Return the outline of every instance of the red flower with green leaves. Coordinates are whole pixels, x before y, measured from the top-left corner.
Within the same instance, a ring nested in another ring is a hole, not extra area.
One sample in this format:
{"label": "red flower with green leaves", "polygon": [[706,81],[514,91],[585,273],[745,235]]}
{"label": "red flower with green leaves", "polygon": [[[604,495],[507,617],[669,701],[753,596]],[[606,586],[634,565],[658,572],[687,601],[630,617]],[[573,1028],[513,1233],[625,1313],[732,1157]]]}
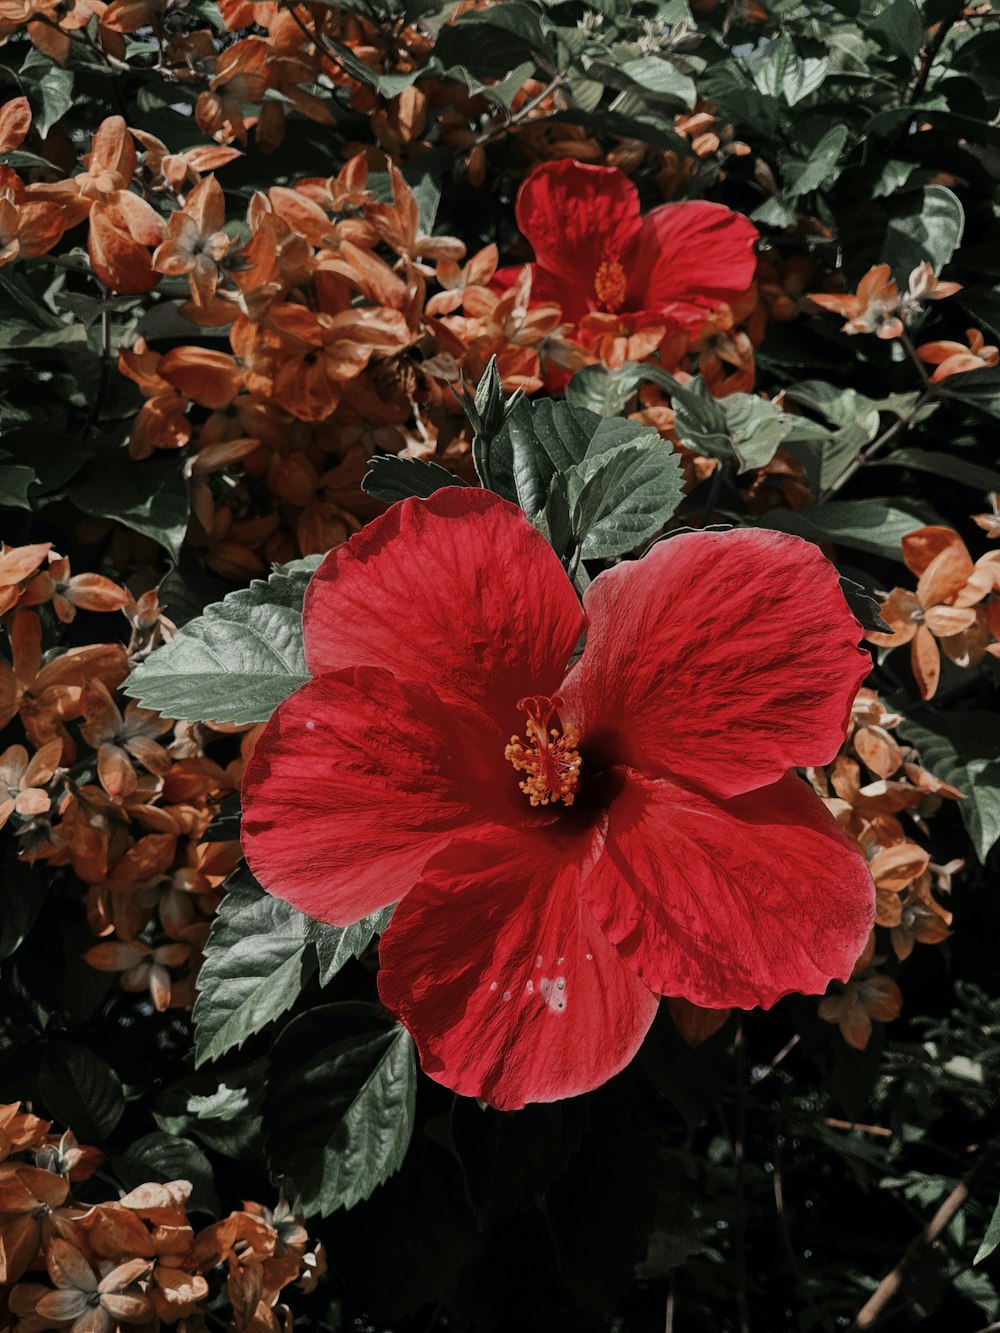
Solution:
{"label": "red flower with green leaves", "polygon": [[[582,1093],[610,1078],[635,1055],[663,993],[710,1007],[770,1005],[790,991],[822,992],[831,978],[847,979],[873,925],[873,886],[863,858],[792,767],[829,763],[843,739],[851,701],[870,664],[832,566],[813,545],[793,536],[754,530],[681,534],[596,577],[581,604],[557,557],[520,510],[488,492],[448,487],[425,500],[402,501],[325,559],[308,587],[303,616],[306,660],[314,678],[280,705],[261,737],[243,782],[243,842],[249,865],[265,888],[320,921],[342,926],[398,903],[380,946],[379,994],[415,1036],[425,1072],[448,1087],[507,1109]],[[583,655],[568,666],[584,633]]]}
{"label": "red flower with green leaves", "polygon": [[[516,215],[519,228],[534,248],[531,302],[558,302],[567,321],[577,324],[589,312],[634,316],[641,314],[696,329],[722,303],[731,303],[746,293],[753,280],[756,264],[754,249],[759,234],[747,218],[718,203],[691,201],[665,204],[642,216],[638,191],[626,175],[617,168],[586,165],[567,159],[540,164],[524,181],[517,196]],[[501,283],[510,283],[521,270],[507,268],[496,275]]]}

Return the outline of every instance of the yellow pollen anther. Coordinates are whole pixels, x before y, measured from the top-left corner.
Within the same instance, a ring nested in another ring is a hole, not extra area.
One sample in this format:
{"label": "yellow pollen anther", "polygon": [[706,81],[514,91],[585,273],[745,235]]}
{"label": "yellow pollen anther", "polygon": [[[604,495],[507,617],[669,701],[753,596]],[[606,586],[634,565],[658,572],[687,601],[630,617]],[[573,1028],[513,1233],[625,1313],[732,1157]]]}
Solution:
{"label": "yellow pollen anther", "polygon": [[520,700],[517,707],[528,714],[525,742],[514,734],[505,749],[505,757],[516,771],[525,773],[526,777],[518,785],[534,807],[561,801],[568,807],[574,804],[582,759],[578,751],[579,735],[577,728],[571,724],[561,728],[549,725],[562,700],[558,697],[534,696]]}
{"label": "yellow pollen anther", "polygon": [[603,309],[611,313],[621,308],[625,301],[627,292],[627,278],[623,267],[617,259],[604,259],[597,268],[594,280],[594,289],[597,300]]}

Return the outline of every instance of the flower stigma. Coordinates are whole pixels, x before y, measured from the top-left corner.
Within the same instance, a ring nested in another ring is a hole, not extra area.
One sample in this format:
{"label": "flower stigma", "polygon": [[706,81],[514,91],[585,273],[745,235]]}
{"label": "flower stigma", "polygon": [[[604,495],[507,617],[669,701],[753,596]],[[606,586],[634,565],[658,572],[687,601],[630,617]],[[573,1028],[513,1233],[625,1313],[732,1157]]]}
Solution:
{"label": "flower stigma", "polygon": [[550,725],[562,702],[561,696],[532,696],[521,699],[516,707],[527,713],[526,740],[514,735],[504,750],[505,757],[517,772],[523,772],[526,776],[518,785],[533,807],[544,806],[561,800],[566,806],[573,806],[578,785],[581,759],[578,749],[579,731],[572,723],[562,727]]}
{"label": "flower stigma", "polygon": [[623,306],[627,292],[627,278],[623,267],[617,259],[611,258],[602,260],[596,271],[594,279],[594,289],[597,300],[604,310],[613,313]]}

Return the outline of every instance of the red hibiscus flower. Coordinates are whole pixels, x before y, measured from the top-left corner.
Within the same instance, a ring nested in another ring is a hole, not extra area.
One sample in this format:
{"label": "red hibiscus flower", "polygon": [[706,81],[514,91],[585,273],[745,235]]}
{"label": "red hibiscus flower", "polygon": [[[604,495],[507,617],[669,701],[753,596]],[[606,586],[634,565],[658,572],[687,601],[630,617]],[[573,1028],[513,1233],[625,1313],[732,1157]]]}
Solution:
{"label": "red hibiscus flower", "polygon": [[[452,488],[397,505],[327,557],[308,587],[303,616],[307,663],[314,677],[279,707],[258,742],[244,779],[244,847],[250,867],[266,888],[322,922],[345,926],[388,904],[399,903],[381,943],[380,995],[415,1036],[425,1071],[449,1087],[507,1109],[585,1092],[623,1068],[638,1049],[663,993],[710,1007],[770,1005],[790,991],[822,992],[831,978],[846,979],[872,928],[874,894],[864,860],[791,766],[827,764],[839,750],[852,700],[869,664],[834,570],[814,545],[789,535],[747,530],[679,535],[596,577],[581,606],[555,554],[520,510],[486,491]],[[585,652],[567,672],[567,664],[585,630]]]}
{"label": "red hibiscus flower", "polygon": [[[746,218],[719,204],[697,201],[664,204],[641,217],[638,191],[619,169],[587,165],[567,159],[543,163],[524,180],[517,198],[516,215],[519,228],[534,248],[532,302],[558,302],[566,319],[576,325],[590,312],[630,315],[654,315],[689,328],[699,326],[720,303],[731,303],[746,293],[754,277],[757,231]],[[506,269],[496,276],[508,283],[518,270]]]}

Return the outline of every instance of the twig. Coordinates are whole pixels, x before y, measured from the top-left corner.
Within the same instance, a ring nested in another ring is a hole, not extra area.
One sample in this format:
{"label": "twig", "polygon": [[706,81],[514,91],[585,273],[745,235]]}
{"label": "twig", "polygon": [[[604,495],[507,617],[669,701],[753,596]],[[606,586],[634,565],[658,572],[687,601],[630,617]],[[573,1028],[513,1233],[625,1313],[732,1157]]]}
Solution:
{"label": "twig", "polygon": [[961,15],[956,12],[939,23],[930,40],[924,47],[920,65],[913,85],[903,96],[902,101],[903,105],[914,105],[923,93],[934,63],[952,27]]}
{"label": "twig", "polygon": [[[461,151],[466,153],[473,148],[482,146],[488,142],[524,122],[539,105],[565,82],[565,77],[561,72],[556,74],[542,90],[517,110],[512,116],[500,123],[492,126],[482,132],[468,144],[462,146]],[[547,117],[538,119],[551,119]]]}
{"label": "twig", "polygon": [[773,1074],[776,1069],[799,1043],[801,1039],[799,1034],[794,1034],[772,1059],[770,1063],[751,1075],[750,1084],[755,1087]]}
{"label": "twig", "polygon": [[310,30],[299,17],[296,11],[296,3],[291,2],[282,6],[290,15],[303,34],[309,39],[324,56],[328,59],[346,76],[357,82],[357,78],[328,44],[319,31],[319,24],[314,20],[316,24],[315,30]]}
{"label": "twig", "polygon": [[856,1131],[879,1137],[892,1137],[893,1131],[889,1128],[875,1125],[871,1125],[828,1117],[824,1117],[823,1123],[829,1127],[851,1131]]}
{"label": "twig", "polygon": [[674,1333],[675,1294],[676,1286],[674,1274],[670,1278],[670,1283],[667,1295],[665,1311],[665,1333]]}
{"label": "twig", "polygon": [[911,1242],[897,1265],[884,1279],[856,1316],[853,1328],[863,1330],[875,1327],[881,1319],[887,1308],[900,1294],[909,1275],[938,1240],[965,1203],[1000,1164],[1000,1139],[994,1139],[987,1145],[979,1159],[943,1202],[927,1225]]}

